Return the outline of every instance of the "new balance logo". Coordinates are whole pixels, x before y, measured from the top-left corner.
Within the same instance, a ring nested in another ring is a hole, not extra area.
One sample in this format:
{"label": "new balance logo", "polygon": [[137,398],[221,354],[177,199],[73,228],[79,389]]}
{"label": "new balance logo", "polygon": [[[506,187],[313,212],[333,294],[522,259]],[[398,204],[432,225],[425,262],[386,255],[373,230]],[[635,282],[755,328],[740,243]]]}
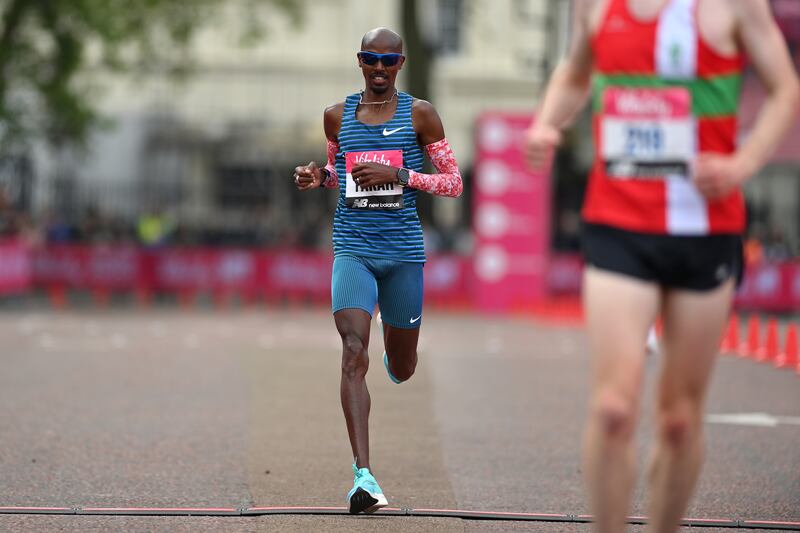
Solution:
{"label": "new balance logo", "polygon": [[384,127],[383,134],[385,136],[389,136],[395,133],[400,130],[404,129],[407,126],[403,126],[392,130],[388,130],[385,128]]}
{"label": "new balance logo", "polygon": [[353,206],[357,208],[366,208],[368,205],[368,199],[364,198],[365,199],[358,199],[354,201]]}
{"label": "new balance logo", "polygon": [[715,272],[715,276],[716,280],[720,282],[726,280],[730,276],[730,272],[727,264],[722,264],[718,266]]}

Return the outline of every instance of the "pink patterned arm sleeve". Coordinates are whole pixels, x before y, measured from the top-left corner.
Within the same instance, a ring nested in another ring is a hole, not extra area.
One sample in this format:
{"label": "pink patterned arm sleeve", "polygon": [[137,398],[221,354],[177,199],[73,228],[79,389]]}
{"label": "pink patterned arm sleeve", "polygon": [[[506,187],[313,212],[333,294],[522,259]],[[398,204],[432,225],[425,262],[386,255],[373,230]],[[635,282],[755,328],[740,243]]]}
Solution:
{"label": "pink patterned arm sleeve", "polygon": [[321,187],[330,188],[337,188],[339,184],[338,176],[335,167],[335,163],[336,155],[339,150],[339,143],[327,139],[327,163],[325,167],[329,175],[320,185]]}
{"label": "pink patterned arm sleeve", "polygon": [[423,148],[439,174],[425,174],[409,170],[409,180],[408,185],[413,188],[441,196],[458,197],[463,191],[462,179],[453,152],[446,138],[428,145]]}

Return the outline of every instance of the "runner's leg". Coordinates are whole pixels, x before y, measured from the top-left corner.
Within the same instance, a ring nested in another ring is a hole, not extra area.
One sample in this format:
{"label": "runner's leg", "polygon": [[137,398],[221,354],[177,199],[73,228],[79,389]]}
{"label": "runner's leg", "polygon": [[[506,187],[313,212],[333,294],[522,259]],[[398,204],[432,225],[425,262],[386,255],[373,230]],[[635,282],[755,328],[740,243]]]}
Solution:
{"label": "runner's leg", "polygon": [[617,533],[624,530],[635,473],[635,455],[633,439],[640,401],[644,356],[642,347],[645,343],[648,329],[656,317],[660,298],[659,287],[653,283],[587,266],[584,276],[584,287],[583,291],[590,351],[593,364],[590,405],[584,440],[584,467],[591,508],[595,517],[597,531]]}
{"label": "runner's leg", "polygon": [[368,347],[371,316],[361,309],[342,309],[334,314],[337,329],[342,340],[343,349],[342,356],[342,372],[340,390],[341,401],[353,454],[358,468],[370,468],[369,459],[369,442],[368,423],[371,401],[365,378],[369,366]]}
{"label": "runner's leg", "polygon": [[422,319],[423,281],[423,263],[394,262],[378,280],[378,296],[383,324],[384,345],[386,350],[389,371],[396,380],[402,382],[407,380],[414,374],[417,363],[417,348],[420,328]]}
{"label": "runner's leg", "polygon": [[368,351],[371,316],[377,302],[377,286],[374,274],[363,259],[351,256],[342,256],[334,258],[332,281],[332,306],[336,326],[342,341],[342,354],[340,395],[353,455],[359,468],[369,467],[369,445],[368,422],[371,401],[365,378],[369,365]]}
{"label": "runner's leg", "polygon": [[730,280],[710,291],[668,290],[665,295],[663,308],[664,330],[662,342],[663,360],[659,384],[657,411],[657,437],[651,458],[649,474],[650,494],[650,522],[652,530],[659,533],[676,531],[696,483],[703,457],[702,410],[708,383],[732,301],[734,282]]}
{"label": "runner's leg", "polygon": [[384,323],[384,344],[386,348],[389,364],[389,371],[400,381],[406,381],[414,374],[418,360],[417,355],[417,348],[420,328],[408,329],[398,328]]}

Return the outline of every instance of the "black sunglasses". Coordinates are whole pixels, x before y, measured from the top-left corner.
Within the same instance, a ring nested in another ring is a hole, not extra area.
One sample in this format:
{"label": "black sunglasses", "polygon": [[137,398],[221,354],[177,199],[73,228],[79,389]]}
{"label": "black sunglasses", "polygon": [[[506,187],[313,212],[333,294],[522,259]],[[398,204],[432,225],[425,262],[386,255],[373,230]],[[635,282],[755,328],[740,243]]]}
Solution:
{"label": "black sunglasses", "polygon": [[396,65],[404,55],[397,53],[390,53],[382,54],[364,51],[360,51],[357,55],[364,63],[370,66],[376,65],[379,61],[386,67],[391,67]]}

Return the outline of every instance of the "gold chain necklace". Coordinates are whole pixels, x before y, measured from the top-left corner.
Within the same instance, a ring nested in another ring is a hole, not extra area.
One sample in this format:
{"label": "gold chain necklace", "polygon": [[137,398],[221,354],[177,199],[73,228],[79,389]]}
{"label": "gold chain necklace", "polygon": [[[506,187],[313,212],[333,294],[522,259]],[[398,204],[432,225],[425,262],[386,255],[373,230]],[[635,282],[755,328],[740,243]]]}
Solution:
{"label": "gold chain necklace", "polygon": [[365,102],[363,101],[363,97],[364,91],[360,91],[360,99],[357,105],[379,105],[377,104],[384,105],[391,102],[392,102],[397,95],[398,94],[396,90],[395,90],[390,99],[378,102]]}

